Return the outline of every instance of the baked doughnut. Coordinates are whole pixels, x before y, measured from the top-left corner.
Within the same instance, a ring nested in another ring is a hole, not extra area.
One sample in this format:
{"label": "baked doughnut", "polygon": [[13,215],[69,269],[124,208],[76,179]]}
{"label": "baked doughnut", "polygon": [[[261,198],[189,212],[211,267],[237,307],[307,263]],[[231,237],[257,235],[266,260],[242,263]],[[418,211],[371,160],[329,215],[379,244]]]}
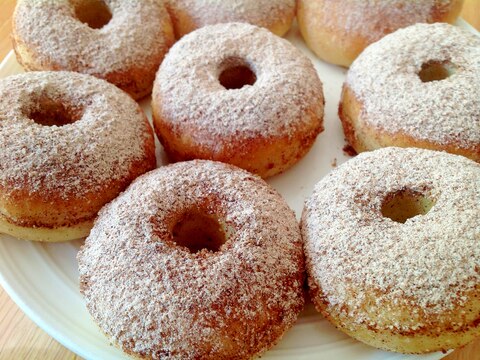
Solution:
{"label": "baked doughnut", "polygon": [[210,0],[166,0],[165,4],[171,16],[175,31],[176,37],[179,38],[192,31],[207,25],[231,22],[244,22],[266,28],[279,36],[283,36],[291,27],[296,11],[296,0],[230,0],[226,1]]}
{"label": "baked doughnut", "polygon": [[107,80],[127,92],[136,100],[150,94],[156,72],[165,54],[174,41],[173,28],[168,14],[162,2],[153,0],[18,0],[13,17],[13,43],[18,62],[27,70],[65,70],[86,73]]}
{"label": "baked doughnut", "polygon": [[437,150],[442,150],[466,156],[478,162],[480,158],[480,38],[457,27],[446,24],[417,24],[389,35],[366,49],[352,65],[344,83],[339,112],[347,141],[358,152],[389,146],[410,147],[419,147]]}
{"label": "baked doughnut", "polygon": [[386,35],[398,29],[417,23],[454,22],[459,15],[463,4],[463,0],[376,0],[361,1],[357,0],[298,0],[298,10],[297,17],[300,31],[308,46],[318,57],[328,62],[348,67],[353,61],[368,45],[377,41]]}
{"label": "baked doughnut", "polygon": [[480,334],[480,222],[480,164],[460,156],[423,149],[385,148],[371,152],[363,153],[333,171],[316,185],[312,196],[306,201],[301,226],[304,243],[310,295],[317,309],[340,330],[357,339],[375,347],[406,353],[423,353],[454,348],[464,345]]}
{"label": "baked doughnut", "polygon": [[279,173],[290,167],[306,154],[323,128],[324,101],[321,82],[310,60],[291,44],[266,30],[245,23],[230,23],[204,27],[184,37],[172,47],[158,71],[152,95],[152,110],[155,130],[170,159],[176,161],[198,158],[214,160],[230,163],[265,177]]}
{"label": "baked doughnut", "polygon": [[148,359],[247,359],[270,348],[294,323],[303,306],[304,261],[299,227],[294,215],[280,195],[257,176],[229,165],[216,162],[196,160],[162,167],[139,178],[121,195],[101,210],[93,228],[78,256],[81,291],[85,297],[87,308],[102,330],[127,353]]}
{"label": "baked doughnut", "polygon": [[141,108],[126,94],[111,84],[87,75],[61,71],[57,72],[34,72],[16,75],[0,80],[0,232],[24,239],[42,241],[64,241],[83,237],[89,234],[93,219],[102,206],[117,196],[134,178],[155,167],[155,160],[153,132]]}

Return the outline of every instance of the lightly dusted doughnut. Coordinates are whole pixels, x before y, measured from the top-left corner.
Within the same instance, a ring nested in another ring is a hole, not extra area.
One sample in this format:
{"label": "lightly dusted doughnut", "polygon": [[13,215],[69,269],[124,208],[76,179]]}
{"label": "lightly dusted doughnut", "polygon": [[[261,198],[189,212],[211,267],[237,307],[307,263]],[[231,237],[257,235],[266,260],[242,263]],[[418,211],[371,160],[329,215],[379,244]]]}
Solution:
{"label": "lightly dusted doughnut", "polygon": [[446,151],[465,156],[480,163],[480,38],[456,26],[439,24],[418,24],[398,31],[385,37],[367,48],[352,65],[347,74],[342,93],[339,112],[347,141],[358,152],[366,151],[388,146],[417,147]]}
{"label": "lightly dusted doughnut", "polygon": [[264,29],[244,23],[230,23],[203,27],[185,36],[172,47],[158,71],[152,95],[152,110],[155,130],[169,158],[174,161],[180,161],[198,158],[220,161],[238,166],[265,178],[282,172],[294,165],[306,154],[323,128],[324,99],[321,82],[311,61],[291,44]]}
{"label": "lightly dusted doughnut", "polygon": [[192,31],[204,26],[230,22],[245,22],[268,29],[278,36],[283,36],[291,27],[296,11],[296,0],[230,0],[226,1],[210,0],[166,0],[165,4],[171,16],[175,31],[176,37],[179,38]]}
{"label": "lightly dusted doughnut", "polygon": [[121,195],[101,210],[93,228],[78,256],[81,290],[85,297],[87,308],[101,329],[127,353],[146,359],[248,359],[272,347],[294,323],[303,306],[304,261],[299,227],[293,212],[277,192],[258,177],[233,166],[216,162],[195,160],[162,167],[139,178]]}
{"label": "lightly dusted doughnut", "polygon": [[308,46],[319,58],[328,62],[348,67],[352,62],[368,45],[377,41],[386,35],[398,29],[417,23],[454,22],[459,15],[463,4],[463,0],[298,0],[298,12],[297,17],[300,31]]}
{"label": "lightly dusted doughnut", "polygon": [[14,11],[12,40],[17,59],[25,70],[66,70],[89,74],[107,80],[128,93],[136,100],[150,94],[156,72],[165,54],[174,41],[173,27],[163,3],[155,0],[19,0]]}
{"label": "lightly dusted doughnut", "polygon": [[0,232],[24,239],[42,241],[64,241],[88,236],[93,220],[100,208],[119,194],[137,176],[155,167],[155,160],[153,132],[141,108],[126,94],[111,84],[87,75],[62,71],[56,72],[32,72],[13,76],[0,80]]}
{"label": "lightly dusted doughnut", "polygon": [[301,226],[305,249],[310,295],[317,309],[340,330],[357,339],[375,347],[405,353],[421,353],[452,349],[464,345],[480,335],[480,164],[458,155],[422,149],[385,148],[363,153],[333,171],[316,185],[313,193],[305,204]]}

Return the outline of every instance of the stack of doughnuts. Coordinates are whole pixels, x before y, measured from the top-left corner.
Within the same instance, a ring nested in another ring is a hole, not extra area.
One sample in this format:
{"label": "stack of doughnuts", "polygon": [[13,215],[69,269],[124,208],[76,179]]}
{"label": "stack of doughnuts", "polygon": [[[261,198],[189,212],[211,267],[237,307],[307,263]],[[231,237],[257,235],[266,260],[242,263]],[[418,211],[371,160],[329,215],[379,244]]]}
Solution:
{"label": "stack of doughnuts", "polygon": [[[305,281],[315,306],[336,328],[371,346],[404,353],[424,353],[462,346],[480,334],[480,226],[480,39],[450,24],[410,24],[418,22],[454,22],[463,0],[388,1],[278,0],[187,1],[183,0],[19,0],[14,14],[13,42],[18,61],[30,72],[0,80],[0,232],[22,239],[55,242],[87,237],[78,255],[80,286],[87,308],[100,329],[129,355],[146,359],[249,359],[271,349],[294,324],[305,303]],[[322,179],[306,201],[300,225],[286,201],[262,179],[280,174],[302,160],[324,128],[324,87],[310,59],[282,37],[290,28],[298,5],[299,28],[308,46],[322,59],[339,65],[350,66],[343,88],[339,114],[348,143],[361,154]],[[156,169],[154,131],[173,164]],[[137,100],[152,92],[153,130]]]}

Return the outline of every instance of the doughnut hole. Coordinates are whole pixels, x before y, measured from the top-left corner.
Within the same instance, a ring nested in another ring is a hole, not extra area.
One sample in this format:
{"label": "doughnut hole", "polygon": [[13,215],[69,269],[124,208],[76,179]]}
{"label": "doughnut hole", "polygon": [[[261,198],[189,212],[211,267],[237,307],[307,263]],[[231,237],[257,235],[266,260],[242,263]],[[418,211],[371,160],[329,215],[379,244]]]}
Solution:
{"label": "doughnut hole", "polygon": [[418,74],[419,77],[422,82],[427,82],[438,81],[446,79],[455,73],[457,69],[455,65],[448,61],[429,61],[422,64],[421,69]]}
{"label": "doughnut hole", "polygon": [[226,241],[227,237],[223,227],[216,216],[214,215],[203,212],[199,209],[190,209],[183,214],[175,224],[172,230],[172,235],[174,242],[178,245],[186,248],[192,253],[196,253],[204,249],[213,252],[217,252]]}
{"label": "doughnut hole", "polygon": [[434,201],[421,193],[408,189],[398,191],[388,194],[385,198],[382,204],[381,211],[382,215],[398,223],[404,223],[409,219],[419,215],[426,215],[434,205]]}
{"label": "doughnut hole", "polygon": [[72,3],[74,7],[75,17],[81,22],[87,24],[90,28],[95,29],[100,29],[109,23],[112,17],[111,12],[109,8],[103,0],[73,0]]}
{"label": "doughnut hole", "polygon": [[83,113],[82,109],[77,107],[72,106],[65,101],[60,101],[57,99],[53,99],[47,96],[41,96],[33,102],[35,105],[23,111],[25,116],[31,119],[36,123],[45,126],[62,126],[73,123],[81,118]]}
{"label": "doughnut hole", "polygon": [[228,58],[223,61],[220,68],[224,70],[221,71],[218,79],[221,85],[227,90],[240,89],[247,85],[254,85],[257,78],[255,72],[251,68],[247,61],[239,58]]}

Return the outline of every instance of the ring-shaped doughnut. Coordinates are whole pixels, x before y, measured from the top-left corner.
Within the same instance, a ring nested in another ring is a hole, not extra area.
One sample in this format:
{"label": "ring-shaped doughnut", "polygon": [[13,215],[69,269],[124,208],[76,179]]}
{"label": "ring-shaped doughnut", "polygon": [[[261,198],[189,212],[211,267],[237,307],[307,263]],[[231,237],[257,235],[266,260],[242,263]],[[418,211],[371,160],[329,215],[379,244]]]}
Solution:
{"label": "ring-shaped doughnut", "polygon": [[398,31],[369,46],[354,62],[348,72],[343,88],[339,112],[347,141],[358,152],[367,151],[387,146],[416,147],[445,151],[465,156],[480,163],[480,37],[453,25],[437,23],[438,24],[418,24]]}
{"label": "ring-shaped doughnut", "polygon": [[91,232],[78,256],[81,287],[89,311],[102,330],[128,353],[151,359],[167,358],[176,359],[247,359],[268,349],[293,325],[303,306],[304,261],[299,227],[293,212],[277,192],[258,177],[233,166],[216,162],[195,160],[162,167],[139,178],[120,196],[102,209]]}
{"label": "ring-shaped doughnut", "polygon": [[265,178],[284,171],[299,161],[308,151],[323,128],[324,100],[321,82],[311,61],[290,43],[259,27],[242,23],[229,23],[204,27],[184,37],[173,46],[158,71],[152,95],[152,110],[155,130],[168,156],[174,161],[188,160],[197,158],[221,161],[238,166]]}
{"label": "ring-shaped doughnut", "polygon": [[101,207],[114,198],[137,176],[156,167],[153,133],[145,115],[137,103],[126,94],[111,84],[91,76],[70,72],[32,72],[13,76],[0,80],[0,231],[24,239],[43,241],[63,241],[87,236],[94,218]]}
{"label": "ring-shaped doughnut", "polygon": [[18,62],[27,70],[64,70],[85,73],[107,80],[127,92],[136,99],[146,96],[150,93],[156,72],[165,54],[174,41],[173,28],[168,14],[162,2],[153,0],[19,0],[14,11],[12,39]]}
{"label": "ring-shaped doughnut", "polygon": [[368,344],[379,348],[406,353],[421,353],[452,349],[464,345],[480,335],[480,165],[462,156],[422,149],[386,148],[363,153],[333,171],[316,185],[312,196],[306,201],[301,224],[311,298],[318,310],[339,329]]}

